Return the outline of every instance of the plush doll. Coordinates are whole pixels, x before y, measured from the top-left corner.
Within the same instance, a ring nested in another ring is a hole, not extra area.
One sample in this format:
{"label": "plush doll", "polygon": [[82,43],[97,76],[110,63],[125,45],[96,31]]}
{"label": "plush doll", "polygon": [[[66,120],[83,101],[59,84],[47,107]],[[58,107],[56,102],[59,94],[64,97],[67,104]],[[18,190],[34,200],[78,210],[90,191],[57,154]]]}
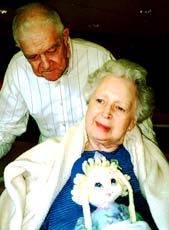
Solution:
{"label": "plush doll", "polygon": [[[93,230],[126,229],[131,229],[150,230],[150,228],[146,222],[142,220],[141,216],[135,212],[135,208],[133,198],[133,191],[131,186],[129,182],[130,177],[122,173],[116,161],[110,162],[103,156],[100,158],[90,158],[82,163],[82,169],[84,174],[77,173],[74,182],[74,186],[71,192],[73,201],[77,203],[82,206],[83,210],[83,217],[80,217],[76,223],[75,230]],[[115,203],[115,200],[120,196],[125,196],[128,194],[129,196],[129,205],[128,207],[122,204]],[[89,203],[97,207],[96,210],[91,213]]]}

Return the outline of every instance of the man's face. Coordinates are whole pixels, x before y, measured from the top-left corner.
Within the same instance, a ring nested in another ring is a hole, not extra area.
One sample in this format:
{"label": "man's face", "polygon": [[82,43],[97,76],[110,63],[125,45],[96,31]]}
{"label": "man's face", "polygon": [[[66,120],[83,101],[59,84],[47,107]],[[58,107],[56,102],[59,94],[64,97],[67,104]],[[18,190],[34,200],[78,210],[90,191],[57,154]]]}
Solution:
{"label": "man's face", "polygon": [[69,29],[64,29],[63,33],[60,37],[54,26],[50,25],[44,26],[46,25],[38,25],[26,31],[24,34],[20,35],[20,41],[19,46],[32,67],[33,72],[39,77],[43,77],[50,81],[54,81],[61,77],[68,65],[70,53],[68,42],[69,33]]}

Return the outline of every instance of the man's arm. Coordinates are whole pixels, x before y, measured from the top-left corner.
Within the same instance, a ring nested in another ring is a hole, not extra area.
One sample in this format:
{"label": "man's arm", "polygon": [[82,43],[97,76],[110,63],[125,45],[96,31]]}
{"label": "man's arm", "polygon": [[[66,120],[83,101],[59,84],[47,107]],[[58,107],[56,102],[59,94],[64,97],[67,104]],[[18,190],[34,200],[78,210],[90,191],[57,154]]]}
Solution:
{"label": "man's arm", "polygon": [[19,87],[17,86],[15,81],[16,77],[16,72],[12,65],[9,65],[3,82],[3,85],[0,91],[0,158],[6,154],[11,148],[11,147],[15,140],[16,136],[20,136],[23,132],[25,132],[27,126],[29,115],[24,101],[19,91]]}

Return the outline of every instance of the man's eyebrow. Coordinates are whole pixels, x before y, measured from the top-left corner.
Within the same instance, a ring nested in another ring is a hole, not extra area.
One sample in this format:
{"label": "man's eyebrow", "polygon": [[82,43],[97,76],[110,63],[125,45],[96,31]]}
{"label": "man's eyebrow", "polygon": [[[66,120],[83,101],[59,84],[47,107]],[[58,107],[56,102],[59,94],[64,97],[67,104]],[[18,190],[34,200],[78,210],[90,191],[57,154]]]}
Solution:
{"label": "man's eyebrow", "polygon": [[[54,44],[51,45],[48,49],[43,52],[42,53],[44,53],[48,51],[53,48],[61,46],[60,45],[59,40],[56,40]],[[30,59],[35,57],[41,54],[41,53],[38,54],[39,53],[31,54],[27,54],[22,51],[24,55],[27,59]]]}
{"label": "man's eyebrow", "polygon": [[[23,52],[24,56],[27,58],[31,58],[36,56],[40,54],[41,54],[41,53],[37,54],[39,53],[32,54],[28,54]],[[53,44],[53,45],[43,52],[42,53],[44,53],[51,49],[52,47],[53,49],[56,45],[57,44]]]}
{"label": "man's eyebrow", "polygon": [[54,44],[49,48],[46,50],[50,50],[51,48],[58,47],[60,44],[57,42]]}
{"label": "man's eyebrow", "polygon": [[29,54],[23,53],[26,58],[29,59],[36,57],[38,54]]}

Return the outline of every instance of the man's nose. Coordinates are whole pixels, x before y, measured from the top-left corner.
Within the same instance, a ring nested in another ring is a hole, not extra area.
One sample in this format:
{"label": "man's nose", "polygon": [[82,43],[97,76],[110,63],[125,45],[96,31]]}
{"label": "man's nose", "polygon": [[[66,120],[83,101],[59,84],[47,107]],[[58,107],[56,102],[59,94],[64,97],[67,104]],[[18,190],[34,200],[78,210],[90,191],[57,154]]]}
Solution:
{"label": "man's nose", "polygon": [[50,65],[48,57],[44,54],[41,54],[40,57],[41,61],[41,65],[42,65],[44,69],[48,69]]}

